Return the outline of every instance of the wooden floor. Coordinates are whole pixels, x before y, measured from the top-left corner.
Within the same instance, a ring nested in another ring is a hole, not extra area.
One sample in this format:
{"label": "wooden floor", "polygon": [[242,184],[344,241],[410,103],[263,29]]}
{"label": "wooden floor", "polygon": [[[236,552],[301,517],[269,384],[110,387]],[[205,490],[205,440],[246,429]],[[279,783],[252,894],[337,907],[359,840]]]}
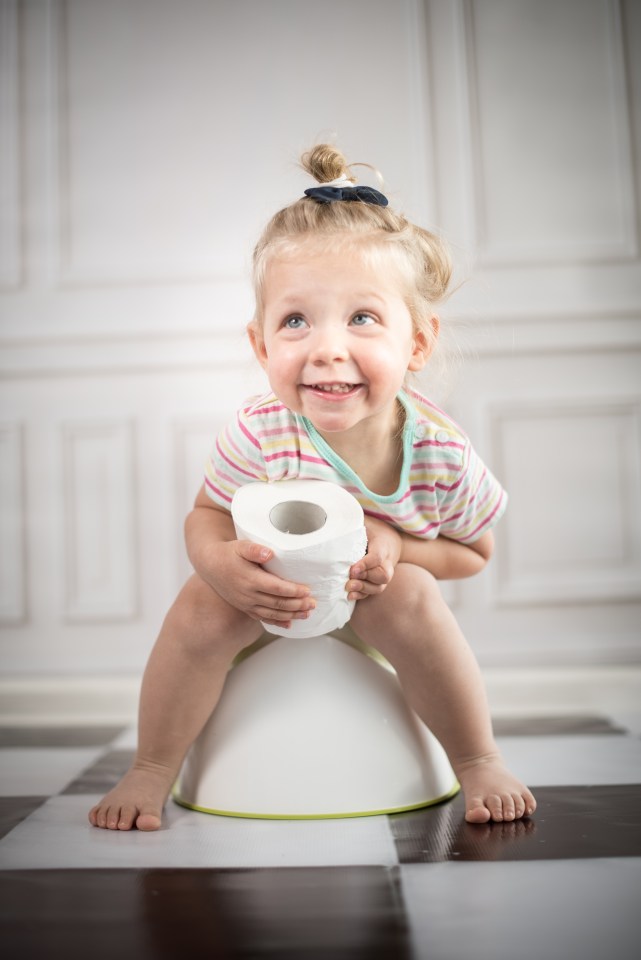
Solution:
{"label": "wooden floor", "polygon": [[465,824],[460,797],[439,806],[392,816],[316,821],[264,821],[223,818],[186,810],[170,801],[163,830],[156,834],[112,833],[91,828],[85,818],[90,805],[122,774],[132,754],[134,731],[110,729],[0,729],[0,949],[2,958],[138,958],[334,958],[446,960],[543,960],[627,960],[641,956],[641,738],[638,731],[604,717],[539,718],[496,722],[500,745],[512,767],[534,787],[540,807],[532,820],[479,827]]}

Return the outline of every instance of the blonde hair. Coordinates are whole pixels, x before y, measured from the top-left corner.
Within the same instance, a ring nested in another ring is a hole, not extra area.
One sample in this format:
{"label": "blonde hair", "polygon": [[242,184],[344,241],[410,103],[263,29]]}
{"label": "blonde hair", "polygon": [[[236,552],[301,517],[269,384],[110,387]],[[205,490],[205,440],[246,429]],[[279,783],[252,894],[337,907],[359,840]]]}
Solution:
{"label": "blonde hair", "polygon": [[[376,262],[386,254],[390,255],[406,287],[406,301],[416,327],[432,344],[436,335],[431,321],[435,305],[444,299],[451,278],[452,268],[449,252],[445,243],[434,234],[414,224],[404,216],[388,207],[359,201],[338,201],[323,203],[309,197],[303,197],[277,212],[267,224],[255,247],[253,257],[253,273],[256,303],[255,326],[261,328],[263,312],[263,286],[266,267],[271,258],[285,258],[295,255],[302,243],[314,244],[316,248],[337,250],[337,244],[358,245],[366,258]],[[328,144],[319,144],[301,156],[301,165],[320,185],[344,177],[355,183],[352,166],[371,166],[367,164],[349,164],[337,148]]]}

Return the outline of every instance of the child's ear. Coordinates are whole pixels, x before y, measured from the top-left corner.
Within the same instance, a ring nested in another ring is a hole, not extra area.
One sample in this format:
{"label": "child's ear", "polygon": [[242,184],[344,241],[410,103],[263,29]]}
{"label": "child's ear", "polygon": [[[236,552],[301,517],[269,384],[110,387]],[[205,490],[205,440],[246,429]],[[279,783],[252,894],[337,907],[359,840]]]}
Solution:
{"label": "child's ear", "polygon": [[429,331],[419,330],[415,332],[413,344],[413,349],[408,366],[408,370],[413,371],[418,371],[422,369],[431,355],[436,345],[440,328],[440,321],[438,315],[432,315],[429,320]]}
{"label": "child's ear", "polygon": [[261,332],[258,328],[254,321],[248,325],[247,330],[250,342],[256,357],[263,368],[265,368],[267,363],[267,353],[264,339]]}

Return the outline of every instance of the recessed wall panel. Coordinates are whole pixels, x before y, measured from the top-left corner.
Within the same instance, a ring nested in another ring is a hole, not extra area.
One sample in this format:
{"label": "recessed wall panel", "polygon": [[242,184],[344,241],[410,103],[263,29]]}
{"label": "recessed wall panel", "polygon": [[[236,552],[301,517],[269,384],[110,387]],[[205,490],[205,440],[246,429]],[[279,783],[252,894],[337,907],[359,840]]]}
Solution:
{"label": "recessed wall panel", "polygon": [[138,550],[137,546],[132,424],[126,422],[86,422],[66,425],[63,432],[63,450],[65,505],[66,617],[73,621],[95,621],[133,618],[137,611],[138,579]]}
{"label": "recessed wall panel", "polygon": [[641,598],[641,406],[634,402],[596,405],[587,401],[575,406],[565,402],[556,408],[544,404],[506,410],[495,415],[494,429],[498,468],[512,501],[503,521],[501,549],[497,557],[496,586],[499,602],[549,604]]}
{"label": "recessed wall panel", "polygon": [[18,285],[22,278],[22,217],[21,136],[19,52],[20,44],[18,21],[18,6],[16,0],[3,0],[0,4],[0,289],[9,289]]}
{"label": "recessed wall panel", "polygon": [[206,462],[217,433],[223,424],[214,424],[210,421],[194,421],[175,424],[173,430],[173,443],[175,470],[175,483],[174,487],[175,509],[176,547],[178,577],[177,586],[181,584],[192,571],[186,552],[183,532],[185,518],[193,506],[195,498],[204,480]]}
{"label": "recessed wall panel", "polygon": [[0,424],[0,623],[13,624],[22,622],[26,616],[26,556],[24,495],[25,483],[22,428],[20,424]]}
{"label": "recessed wall panel", "polygon": [[[415,17],[415,3],[407,0],[392,4],[385,0],[327,0],[321,12],[313,5],[282,0],[230,2],[203,0],[51,0],[52,17],[59,28],[53,35],[55,133],[52,153],[59,163],[57,210],[60,249],[59,280],[71,284],[196,281],[244,276],[248,256],[266,219],[278,208],[298,197],[310,182],[297,165],[301,153],[321,138],[339,138],[344,150],[358,150],[354,159],[377,162],[395,182],[393,188],[411,190],[417,169],[416,64],[406,45]],[[328,40],[318,18],[324,24],[337,24]],[[384,36],[386,56],[378,55]],[[371,154],[360,153],[369,140]]]}
{"label": "recessed wall panel", "polygon": [[472,132],[471,159],[476,195],[477,239],[484,261],[568,263],[584,260],[624,260],[638,257],[637,202],[632,170],[629,121],[620,10],[617,0],[466,0],[465,11]]}

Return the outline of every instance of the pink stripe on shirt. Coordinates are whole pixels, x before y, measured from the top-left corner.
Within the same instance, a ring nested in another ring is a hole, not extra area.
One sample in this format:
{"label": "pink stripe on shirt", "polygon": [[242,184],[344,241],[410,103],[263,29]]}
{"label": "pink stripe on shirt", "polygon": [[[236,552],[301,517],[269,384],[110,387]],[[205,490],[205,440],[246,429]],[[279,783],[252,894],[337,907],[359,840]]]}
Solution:
{"label": "pink stripe on shirt", "polygon": [[503,496],[501,496],[494,509],[465,539],[468,540],[473,540],[478,532],[480,531],[489,524],[500,508],[503,502]]}
{"label": "pink stripe on shirt", "polygon": [[[225,461],[232,469],[253,479],[256,479],[256,474],[248,471],[239,466],[239,465],[228,457],[221,448],[219,441],[216,441],[216,448],[221,459]],[[231,476],[229,479],[232,480]]]}
{"label": "pink stripe on shirt", "polygon": [[251,416],[261,416],[267,413],[281,412],[287,408],[281,403],[280,403],[262,407],[258,406],[254,408],[249,408],[244,411],[248,417]]}
{"label": "pink stripe on shirt", "polygon": [[238,420],[238,424],[242,432],[257,449],[261,449],[260,443],[258,441],[253,435],[245,426],[240,420],[240,417]]}
{"label": "pink stripe on shirt", "polygon": [[205,485],[213,491],[217,496],[226,501],[230,503],[232,502],[232,498],[231,498],[216,486],[206,477],[205,480]]}

